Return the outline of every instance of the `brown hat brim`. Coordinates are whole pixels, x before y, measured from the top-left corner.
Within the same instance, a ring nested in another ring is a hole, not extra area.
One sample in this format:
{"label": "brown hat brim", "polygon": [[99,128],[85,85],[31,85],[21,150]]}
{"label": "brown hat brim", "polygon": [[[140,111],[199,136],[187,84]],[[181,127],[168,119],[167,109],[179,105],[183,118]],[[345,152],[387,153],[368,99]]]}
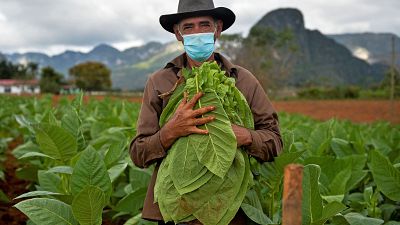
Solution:
{"label": "brown hat brim", "polygon": [[192,17],[203,16],[211,16],[216,19],[219,19],[223,21],[223,27],[222,31],[224,31],[230,27],[234,22],[236,17],[234,13],[229,9],[224,7],[218,7],[213,9],[207,10],[202,10],[190,12],[186,12],[173,14],[169,14],[160,16],[159,20],[162,27],[169,32],[174,33],[173,26],[183,19]]}

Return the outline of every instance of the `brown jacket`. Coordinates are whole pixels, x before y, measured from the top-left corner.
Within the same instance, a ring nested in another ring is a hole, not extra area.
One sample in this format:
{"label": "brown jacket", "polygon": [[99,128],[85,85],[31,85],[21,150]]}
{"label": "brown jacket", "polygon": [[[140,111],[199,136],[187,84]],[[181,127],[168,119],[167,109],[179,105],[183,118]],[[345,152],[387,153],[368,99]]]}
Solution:
{"label": "brown jacket", "polygon": [[[185,53],[168,63],[165,67],[151,75],[148,79],[144,92],[143,100],[139,117],[137,124],[137,135],[132,141],[130,147],[130,155],[135,165],[141,168],[147,167],[154,163],[157,163],[149,185],[142,213],[143,219],[156,220],[163,220],[158,205],[154,203],[154,187],[158,169],[160,163],[167,153],[168,149],[164,149],[161,144],[159,134],[159,118],[163,109],[167,105],[169,98],[162,99],[157,95],[170,91],[181,75],[181,68],[186,66],[186,57]],[[246,149],[249,155],[256,158],[260,161],[271,161],[282,150],[282,142],[278,125],[278,120],[277,115],[266,95],[263,89],[255,77],[247,70],[239,66],[233,64],[220,54],[215,53],[215,59],[227,73],[227,75],[235,78],[237,87],[244,95],[253,113],[255,125],[255,130],[250,130],[252,138],[252,144]]]}

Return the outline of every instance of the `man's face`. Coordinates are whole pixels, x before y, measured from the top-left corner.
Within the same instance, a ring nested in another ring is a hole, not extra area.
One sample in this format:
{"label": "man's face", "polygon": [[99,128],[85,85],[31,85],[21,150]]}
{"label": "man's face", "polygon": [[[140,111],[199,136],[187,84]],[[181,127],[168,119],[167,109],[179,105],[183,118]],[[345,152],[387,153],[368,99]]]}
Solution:
{"label": "man's face", "polygon": [[185,35],[199,33],[214,33],[215,31],[215,38],[219,38],[222,30],[222,21],[220,20],[215,20],[210,16],[203,16],[199,17],[193,17],[184,19],[174,26],[175,35],[179,41],[182,41],[182,36],[180,35]]}

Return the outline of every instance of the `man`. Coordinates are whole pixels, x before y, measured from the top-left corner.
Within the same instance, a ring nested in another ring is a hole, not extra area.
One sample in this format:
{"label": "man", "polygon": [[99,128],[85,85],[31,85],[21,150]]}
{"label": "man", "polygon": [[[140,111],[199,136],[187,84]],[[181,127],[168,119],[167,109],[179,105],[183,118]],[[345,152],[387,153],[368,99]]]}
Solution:
{"label": "man", "polygon": [[[163,68],[150,76],[145,87],[142,106],[137,125],[137,135],[131,142],[130,151],[131,157],[136,166],[143,168],[156,164],[148,189],[142,213],[142,217],[149,220],[158,221],[162,224],[162,218],[158,205],[154,203],[154,187],[159,165],[164,157],[168,154],[168,150],[178,138],[192,134],[207,134],[207,131],[197,127],[215,119],[211,117],[200,117],[206,113],[212,111],[214,107],[210,106],[197,109],[193,109],[201,94],[197,94],[189,101],[186,95],[171,119],[160,129],[159,124],[159,118],[163,109],[167,105],[169,97],[178,83],[182,80],[182,68],[199,67],[204,61],[216,61],[226,73],[226,75],[235,78],[237,87],[244,95],[253,113],[255,125],[255,130],[250,130],[236,125],[232,125],[239,146],[244,146],[248,154],[262,162],[271,161],[282,150],[282,142],[279,130],[277,115],[258,81],[250,72],[240,66],[234,65],[220,54],[214,52],[215,40],[219,38],[222,32],[230,27],[235,22],[235,14],[227,8],[223,7],[215,8],[212,0],[179,0],[178,13],[160,16],[160,23],[164,29],[174,34],[178,40],[184,43],[185,52],[170,62]],[[231,224],[245,224],[243,212],[239,211]]]}

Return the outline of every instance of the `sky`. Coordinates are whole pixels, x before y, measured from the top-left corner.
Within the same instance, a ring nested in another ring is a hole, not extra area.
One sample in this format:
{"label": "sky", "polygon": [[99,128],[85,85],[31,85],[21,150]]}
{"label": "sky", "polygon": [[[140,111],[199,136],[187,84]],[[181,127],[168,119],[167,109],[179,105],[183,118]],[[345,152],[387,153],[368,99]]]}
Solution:
{"label": "sky", "polygon": [[[159,15],[176,13],[178,1],[164,0],[0,0],[0,52],[7,53],[35,51],[52,55],[62,53],[65,49],[86,52],[101,43],[109,44],[121,50],[131,47],[141,45],[150,41],[168,42],[176,40],[174,36],[163,29],[159,23]],[[245,37],[251,27],[267,13],[278,8],[296,8],[301,10],[304,16],[306,29],[319,29],[323,34],[332,34],[366,32],[387,32],[394,33],[400,36],[400,0],[262,0],[214,0],[215,7],[222,6],[230,8],[236,15],[236,23],[225,33],[242,33]]]}

